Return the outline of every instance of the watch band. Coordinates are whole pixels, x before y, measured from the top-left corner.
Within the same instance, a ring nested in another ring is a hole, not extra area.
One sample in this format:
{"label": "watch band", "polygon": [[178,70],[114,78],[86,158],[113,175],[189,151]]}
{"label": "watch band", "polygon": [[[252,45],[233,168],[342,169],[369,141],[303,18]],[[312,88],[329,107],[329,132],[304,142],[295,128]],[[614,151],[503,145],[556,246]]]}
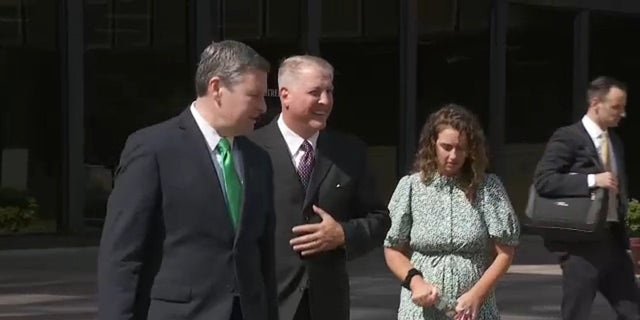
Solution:
{"label": "watch band", "polygon": [[410,286],[411,280],[414,276],[419,275],[422,277],[423,275],[420,271],[415,268],[411,268],[407,273],[403,282],[402,281],[402,286],[408,290],[410,290]]}

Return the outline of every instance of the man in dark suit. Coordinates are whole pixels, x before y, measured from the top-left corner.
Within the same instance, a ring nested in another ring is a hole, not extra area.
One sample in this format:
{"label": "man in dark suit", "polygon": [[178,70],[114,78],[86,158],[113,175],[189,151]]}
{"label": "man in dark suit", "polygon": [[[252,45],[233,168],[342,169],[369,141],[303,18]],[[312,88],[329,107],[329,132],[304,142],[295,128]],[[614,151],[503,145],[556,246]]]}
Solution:
{"label": "man in dark suit", "polygon": [[264,95],[266,91],[269,63],[248,46],[234,41],[222,41],[208,46],[202,53],[195,79],[197,98],[182,114],[165,122],[135,132],[128,139],[121,156],[114,189],[110,197],[100,246],[98,270],[98,315],[101,320],[137,319],[183,319],[187,320],[236,319],[277,320],[277,309],[274,254],[275,216],[272,203],[271,168],[268,155],[248,139],[240,136],[251,132],[258,117],[265,111]]}
{"label": "man in dark suit", "polygon": [[622,141],[610,128],[615,127],[625,114],[626,96],[626,85],[612,78],[601,76],[590,83],[587,94],[589,106],[586,114],[580,122],[558,129],[551,138],[535,172],[535,187],[541,196],[588,196],[593,188],[606,188],[606,204],[601,214],[606,221],[599,233],[588,241],[576,238],[575,241],[545,239],[545,245],[549,250],[558,254],[563,272],[563,286],[562,317],[567,320],[588,319],[590,314],[592,303],[597,291],[604,295],[618,315],[618,319],[640,319],[637,290],[632,262],[626,251],[629,247],[626,229],[624,222],[627,205],[627,185]]}
{"label": "man in dark suit", "polygon": [[278,296],[281,320],[327,319],[336,320],[348,320],[350,304],[349,284],[346,266],[347,260],[361,255],[382,244],[390,223],[386,207],[379,197],[367,165],[365,144],[354,137],[324,130],[333,105],[333,67],[322,58],[311,56],[296,56],[286,59],[280,66],[278,76],[279,92],[282,110],[274,121],[253,133],[252,139],[267,150],[271,157],[274,175],[274,202],[277,217],[276,248],[276,270],[278,285]]}

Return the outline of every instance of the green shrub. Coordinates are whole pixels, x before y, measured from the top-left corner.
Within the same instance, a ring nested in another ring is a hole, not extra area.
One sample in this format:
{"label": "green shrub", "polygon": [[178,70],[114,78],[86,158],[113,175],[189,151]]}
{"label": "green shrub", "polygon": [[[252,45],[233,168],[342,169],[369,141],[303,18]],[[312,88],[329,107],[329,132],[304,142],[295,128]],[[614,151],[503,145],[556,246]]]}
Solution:
{"label": "green shrub", "polygon": [[631,237],[640,237],[640,202],[636,199],[631,199],[628,204],[627,214],[626,219],[626,223],[629,229]]}
{"label": "green shrub", "polygon": [[0,231],[9,232],[17,232],[29,226],[38,213],[39,207],[35,199],[23,191],[8,188],[0,189]]}

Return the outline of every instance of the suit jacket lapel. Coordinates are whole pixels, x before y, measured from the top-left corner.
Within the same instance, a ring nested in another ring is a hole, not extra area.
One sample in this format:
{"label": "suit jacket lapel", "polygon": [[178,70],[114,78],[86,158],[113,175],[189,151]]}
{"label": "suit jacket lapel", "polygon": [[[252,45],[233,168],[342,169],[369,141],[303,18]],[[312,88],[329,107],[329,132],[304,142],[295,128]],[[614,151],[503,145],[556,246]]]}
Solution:
{"label": "suit jacket lapel", "polygon": [[[266,126],[266,132],[268,136],[267,143],[265,147],[272,150],[271,154],[272,160],[272,165],[277,166],[286,166],[288,171],[297,176],[297,171],[292,161],[289,149],[284,138],[277,125],[277,116],[273,121]],[[303,184],[299,181],[301,189]]]}
{"label": "suit jacket lapel", "polygon": [[327,134],[323,132],[320,132],[315,153],[315,162],[306,194],[304,205],[305,209],[309,205],[313,203],[317,195],[318,190],[322,182],[326,176],[333,163],[331,159],[331,145],[328,140]]}
{"label": "suit jacket lapel", "polygon": [[240,211],[240,216],[238,220],[238,223],[234,246],[237,241],[242,231],[242,227],[244,223],[245,218],[247,215],[246,209],[247,199],[250,198],[253,191],[253,186],[250,181],[253,181],[254,167],[252,164],[252,156],[249,150],[245,145],[244,137],[236,137],[235,141],[242,157],[242,163],[243,173],[242,182],[243,180],[242,189],[242,201]]}
{"label": "suit jacket lapel", "polygon": [[232,220],[227,213],[227,208],[224,194],[221,188],[218,175],[212,160],[212,156],[209,151],[206,141],[202,133],[198,127],[188,107],[180,116],[179,127],[184,131],[185,139],[185,143],[188,145],[187,149],[191,151],[193,155],[187,155],[196,159],[196,170],[199,170],[207,182],[211,183],[213,189],[213,193],[218,201],[212,200],[212,204],[220,207],[215,211],[220,211],[224,212],[224,218],[228,223],[230,232],[229,236],[233,236]]}
{"label": "suit jacket lapel", "polygon": [[[623,152],[623,147],[621,139],[615,133],[611,132],[609,136],[613,150],[617,168],[617,175],[620,183],[619,192],[620,190],[621,201],[627,201],[627,194],[626,194],[628,186],[626,176],[626,171]],[[626,214],[626,212],[623,213]]]}
{"label": "suit jacket lapel", "polygon": [[[307,187],[304,203],[305,208],[312,203],[316,197],[319,187],[333,164],[331,160],[331,146],[326,133],[320,132],[315,152],[315,161],[308,188]],[[267,125],[268,142],[265,147],[274,150],[271,153],[273,165],[275,166],[284,165],[288,167],[288,171],[297,176],[297,171],[292,161],[289,149],[277,125],[277,116],[271,123]],[[303,188],[302,184],[299,179],[300,188]]]}

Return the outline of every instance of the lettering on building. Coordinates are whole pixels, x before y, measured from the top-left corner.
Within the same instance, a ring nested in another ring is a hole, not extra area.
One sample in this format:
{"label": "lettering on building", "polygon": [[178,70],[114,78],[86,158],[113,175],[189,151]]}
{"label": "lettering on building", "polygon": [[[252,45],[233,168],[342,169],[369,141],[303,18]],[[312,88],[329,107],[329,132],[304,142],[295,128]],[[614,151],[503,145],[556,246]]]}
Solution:
{"label": "lettering on building", "polygon": [[265,96],[268,97],[279,97],[278,89],[272,88],[269,89],[268,88]]}

